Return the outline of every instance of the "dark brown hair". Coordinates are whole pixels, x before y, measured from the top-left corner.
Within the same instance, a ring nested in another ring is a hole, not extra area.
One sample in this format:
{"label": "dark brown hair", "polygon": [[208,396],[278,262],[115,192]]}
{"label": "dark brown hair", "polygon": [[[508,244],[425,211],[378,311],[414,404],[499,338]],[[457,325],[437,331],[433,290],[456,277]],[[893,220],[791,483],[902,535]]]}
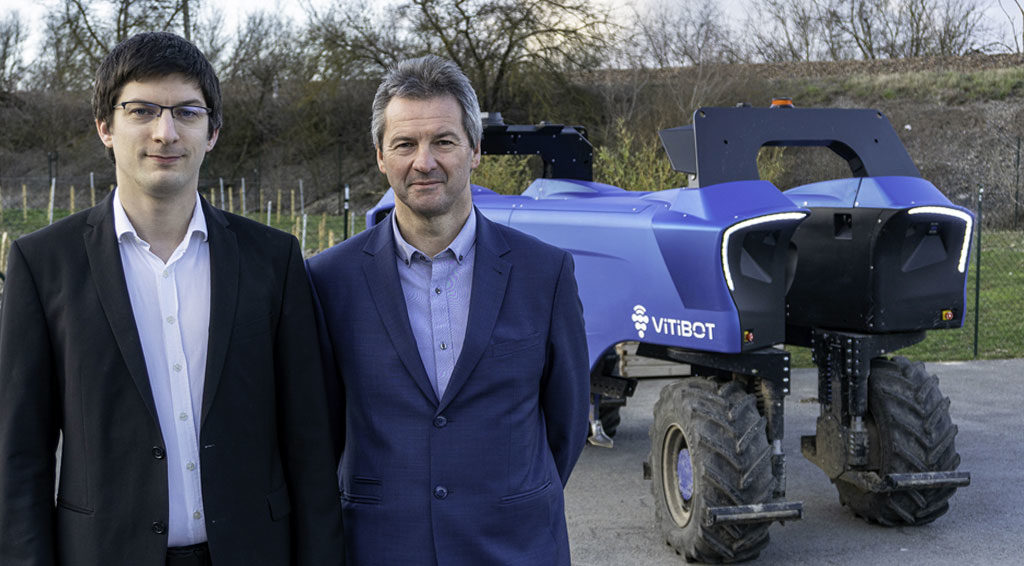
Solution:
{"label": "dark brown hair", "polygon": [[210,63],[197,47],[180,36],[165,32],[148,32],[135,35],[116,45],[105,58],[97,71],[92,101],[94,118],[110,126],[114,107],[124,85],[133,81],[142,81],[174,74],[181,74],[194,81],[201,90],[207,107],[213,108],[209,115],[208,136],[221,127],[223,121],[219,81]]}

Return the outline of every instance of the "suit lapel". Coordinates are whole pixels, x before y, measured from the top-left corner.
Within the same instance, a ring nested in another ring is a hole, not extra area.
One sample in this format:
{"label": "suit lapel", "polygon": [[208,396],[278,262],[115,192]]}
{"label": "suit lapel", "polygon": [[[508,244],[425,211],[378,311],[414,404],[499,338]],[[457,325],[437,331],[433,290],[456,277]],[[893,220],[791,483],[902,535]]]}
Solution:
{"label": "suit lapel", "polygon": [[209,205],[204,199],[202,203],[209,233],[210,275],[211,279],[209,337],[200,426],[204,423],[211,406],[222,375],[235,318],[239,281],[239,250],[236,234],[228,228],[229,223],[222,213]]}
{"label": "suit lapel", "polygon": [[363,266],[366,280],[379,315],[397,354],[418,387],[426,397],[436,404],[437,398],[423,365],[411,327],[397,268],[391,220],[390,216],[372,228],[373,232],[362,250],[369,255]]}
{"label": "suit lapel", "polygon": [[491,222],[474,208],[474,212],[477,216],[476,246],[470,306],[465,337],[461,352],[439,407],[439,411],[443,411],[465,383],[489,344],[504,297],[512,264],[501,257],[509,251],[507,243]]}
{"label": "suit lapel", "polygon": [[130,375],[155,423],[159,422],[138,330],[135,321],[126,282],[115,230],[111,194],[90,212],[87,221],[89,227],[83,234],[84,242],[92,276],[103,310]]}

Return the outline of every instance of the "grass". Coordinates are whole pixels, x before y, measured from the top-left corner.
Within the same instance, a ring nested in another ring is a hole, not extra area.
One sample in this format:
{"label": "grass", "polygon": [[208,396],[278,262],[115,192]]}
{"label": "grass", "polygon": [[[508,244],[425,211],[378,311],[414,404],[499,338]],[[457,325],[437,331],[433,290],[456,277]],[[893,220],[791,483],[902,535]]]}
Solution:
{"label": "grass", "polygon": [[1024,95],[1024,68],[1011,67],[1009,68],[987,69],[969,72],[945,71],[925,71],[885,74],[856,74],[843,78],[803,78],[778,80],[778,88],[790,93],[801,106],[826,106],[836,99],[845,95],[852,96],[859,100],[904,100],[935,101],[948,104],[961,104],[973,101],[1005,100],[1012,97]]}

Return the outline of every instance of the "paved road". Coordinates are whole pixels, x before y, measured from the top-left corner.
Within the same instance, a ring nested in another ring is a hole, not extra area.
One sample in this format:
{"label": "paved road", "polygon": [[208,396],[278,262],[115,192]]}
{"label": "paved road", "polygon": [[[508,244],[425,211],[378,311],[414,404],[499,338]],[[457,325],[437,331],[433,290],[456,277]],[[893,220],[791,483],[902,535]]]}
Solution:
{"label": "paved road", "polygon": [[[971,471],[973,483],[953,496],[949,513],[923,527],[887,528],[866,524],[839,505],[836,491],[823,472],[800,455],[799,436],[813,433],[817,414],[815,370],[794,370],[792,394],[787,400],[785,447],[788,467],[788,499],[804,502],[804,520],[771,526],[771,541],[755,564],[840,565],[850,564],[915,566],[960,565],[1024,565],[1024,359],[994,361],[930,363],[928,369],[939,376],[941,391],[952,400],[951,414],[960,431],[956,441],[962,459],[960,470]],[[678,566],[685,563],[654,530],[650,482],[642,479],[641,463],[649,451],[648,429],[652,422],[652,407],[665,380],[641,381],[636,395],[622,411],[623,421],[611,450],[587,446],[565,492],[574,566]]]}

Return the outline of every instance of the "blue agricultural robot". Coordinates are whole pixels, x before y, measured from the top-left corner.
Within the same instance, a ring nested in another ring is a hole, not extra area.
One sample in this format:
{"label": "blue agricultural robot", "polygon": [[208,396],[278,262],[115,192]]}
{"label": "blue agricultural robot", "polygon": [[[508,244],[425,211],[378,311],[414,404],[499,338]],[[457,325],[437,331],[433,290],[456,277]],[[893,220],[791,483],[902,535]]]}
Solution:
{"label": "blue agricultural robot", "polygon": [[[755,558],[768,542],[771,522],[800,519],[803,504],[785,499],[784,402],[790,391],[790,355],[783,345],[809,346],[818,371],[819,417],[814,435],[801,437],[802,452],[835,483],[841,503],[866,520],[886,525],[921,525],[945,514],[954,491],[970,483],[969,473],[959,471],[948,401],[924,366],[891,353],[923,340],[927,330],[960,327],[964,317],[966,271],[973,221],[970,211],[954,205],[920,174],[884,115],[872,109],[698,108],[692,124],[659,132],[673,169],[689,174],[690,186],[651,192],[632,191],[592,181],[592,148],[583,128],[553,124],[505,125],[497,114],[485,116],[483,154],[539,155],[545,172],[515,197],[473,186],[474,203],[489,219],[518,229],[572,252],[585,315],[592,383],[591,444],[611,447],[621,408],[643,377],[679,376],[661,390],[650,431],[651,451],[643,472],[652,482],[656,522],[668,543],[689,561],[732,562]],[[849,164],[851,176],[782,190],[758,177],[757,155],[766,146],[825,146]],[[382,220],[394,204],[391,190],[366,215],[368,227]]]}

